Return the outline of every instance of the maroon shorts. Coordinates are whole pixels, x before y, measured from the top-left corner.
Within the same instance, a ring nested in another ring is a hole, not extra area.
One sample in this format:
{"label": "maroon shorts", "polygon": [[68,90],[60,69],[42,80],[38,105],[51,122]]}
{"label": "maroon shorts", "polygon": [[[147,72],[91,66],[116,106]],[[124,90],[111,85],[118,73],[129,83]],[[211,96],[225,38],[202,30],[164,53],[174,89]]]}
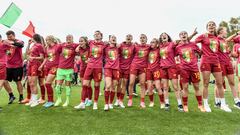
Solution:
{"label": "maroon shorts", "polygon": [[148,69],[146,75],[146,79],[149,80],[155,80],[153,81],[157,80],[160,80],[160,70],[152,71]]}
{"label": "maroon shorts", "polygon": [[86,70],[86,67],[82,67],[81,69],[80,67],[80,72],[79,75],[80,73],[80,78],[84,78],[84,74]]}
{"label": "maroon shorts", "polygon": [[84,80],[90,80],[94,79],[95,82],[101,82],[102,78],[102,68],[89,68],[87,67],[84,74]]}
{"label": "maroon shorts", "polygon": [[45,78],[45,74],[44,71],[37,71],[39,72],[38,75],[39,78]]}
{"label": "maroon shorts", "polygon": [[104,75],[105,77],[109,77],[113,79],[114,80],[119,80],[120,77],[119,70],[115,69],[111,69],[107,68],[108,69],[104,69]]}
{"label": "maroon shorts", "polygon": [[205,71],[209,71],[213,73],[214,72],[222,72],[221,67],[219,63],[214,64],[212,63],[201,63],[200,70],[201,68],[201,72]]}
{"label": "maroon shorts", "polygon": [[57,66],[49,68],[48,67],[44,67],[44,72],[45,76],[48,76],[49,74],[54,75],[56,75],[57,70]]}
{"label": "maroon shorts", "polygon": [[43,71],[39,71],[38,69],[40,65],[36,64],[37,65],[29,65],[28,68],[27,72],[28,76],[38,76],[40,78],[44,78],[44,72]]}
{"label": "maroon shorts", "polygon": [[130,73],[130,69],[120,69],[120,78],[129,79]]}
{"label": "maroon shorts", "polygon": [[180,70],[181,83],[190,83],[188,82],[196,83],[200,82],[200,75],[199,71],[195,71],[185,70]]}
{"label": "maroon shorts", "polygon": [[181,64],[176,64],[177,74],[178,75],[180,75],[180,70],[181,72],[180,65]]}
{"label": "maroon shorts", "polygon": [[7,70],[6,72],[7,68],[6,70],[6,65],[4,65],[0,64],[0,80],[6,80],[7,74]]}
{"label": "maroon shorts", "polygon": [[130,70],[130,74],[133,74],[137,76],[141,74],[146,73],[146,68],[137,69],[131,68]]}
{"label": "maroon shorts", "polygon": [[161,74],[160,78],[165,79],[171,79],[169,80],[174,79],[178,79],[178,69],[175,67],[170,67],[168,68],[160,69],[160,76]]}
{"label": "maroon shorts", "polygon": [[234,74],[234,70],[231,62],[227,64],[221,64],[222,75],[224,76]]}

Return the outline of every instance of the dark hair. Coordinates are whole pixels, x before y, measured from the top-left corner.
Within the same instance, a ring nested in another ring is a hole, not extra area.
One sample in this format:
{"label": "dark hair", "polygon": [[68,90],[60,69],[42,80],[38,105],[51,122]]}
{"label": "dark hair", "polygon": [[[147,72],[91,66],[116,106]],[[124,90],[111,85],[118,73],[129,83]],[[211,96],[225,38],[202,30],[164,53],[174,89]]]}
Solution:
{"label": "dark hair", "polygon": [[172,42],[172,38],[165,32],[164,32],[160,35],[159,39],[159,43],[162,44],[163,42],[161,38],[162,35],[165,34],[168,36],[168,42]]}
{"label": "dark hair", "polygon": [[14,31],[10,30],[6,32],[7,37],[8,36],[11,35],[15,36],[15,35]]}
{"label": "dark hair", "polygon": [[208,24],[211,23],[215,24],[216,27],[216,23],[213,21],[209,21],[206,26],[206,28],[208,28]]}
{"label": "dark hair", "polygon": [[103,35],[100,30],[96,30],[95,32],[99,32],[103,38]]}
{"label": "dark hair", "polygon": [[79,37],[82,38],[86,43],[87,48],[89,46],[88,41],[88,37],[84,36],[81,36],[83,37]]}
{"label": "dark hair", "polygon": [[38,43],[42,44],[42,40],[41,35],[37,34],[34,34],[33,36],[33,40],[37,42]]}
{"label": "dark hair", "polygon": [[[215,22],[213,21],[209,21],[206,26],[206,28],[208,28],[208,24],[211,23],[215,24],[216,28],[217,27]],[[217,35],[217,31],[215,29],[214,34],[216,37]]]}
{"label": "dark hair", "polygon": [[187,31],[184,30],[180,32],[179,35],[179,37],[181,33],[185,33],[188,34]]}
{"label": "dark hair", "polygon": [[46,44],[45,40],[43,36],[41,36],[41,43],[45,48]]}
{"label": "dark hair", "polygon": [[217,30],[217,34],[219,35],[222,30],[225,29],[226,29],[226,27],[220,26]]}
{"label": "dark hair", "polygon": [[154,40],[158,43],[156,44],[159,44],[159,40],[156,38],[151,39]]}
{"label": "dark hair", "polygon": [[140,34],[140,37],[143,36],[147,38],[147,35],[145,34]]}

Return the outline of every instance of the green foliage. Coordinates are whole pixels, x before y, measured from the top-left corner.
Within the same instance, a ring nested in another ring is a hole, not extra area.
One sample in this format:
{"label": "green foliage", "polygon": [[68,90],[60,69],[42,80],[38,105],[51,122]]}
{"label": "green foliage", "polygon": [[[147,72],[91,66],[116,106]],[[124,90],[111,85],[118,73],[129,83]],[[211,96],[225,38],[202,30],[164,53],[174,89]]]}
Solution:
{"label": "green foliage", "polygon": [[240,17],[233,17],[228,21],[222,21],[219,25],[219,26],[223,26],[227,28],[229,35],[229,36],[235,33],[240,30]]}
{"label": "green foliage", "polygon": [[[232,17],[229,21],[224,21],[220,22],[219,26],[222,26],[227,28],[228,36],[230,36],[234,34],[239,31],[240,31],[240,17],[234,17],[236,18]],[[230,42],[229,44],[231,51],[233,48],[234,43],[232,42]]]}

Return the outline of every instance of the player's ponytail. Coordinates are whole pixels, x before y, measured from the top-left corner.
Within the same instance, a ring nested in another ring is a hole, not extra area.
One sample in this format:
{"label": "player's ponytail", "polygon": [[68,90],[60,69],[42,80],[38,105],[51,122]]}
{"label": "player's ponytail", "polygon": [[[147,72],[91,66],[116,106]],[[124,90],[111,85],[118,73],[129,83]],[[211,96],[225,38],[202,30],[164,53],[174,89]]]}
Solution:
{"label": "player's ponytail", "polygon": [[33,36],[33,40],[37,43],[38,43],[42,44],[42,40],[41,35],[37,34],[34,34]]}

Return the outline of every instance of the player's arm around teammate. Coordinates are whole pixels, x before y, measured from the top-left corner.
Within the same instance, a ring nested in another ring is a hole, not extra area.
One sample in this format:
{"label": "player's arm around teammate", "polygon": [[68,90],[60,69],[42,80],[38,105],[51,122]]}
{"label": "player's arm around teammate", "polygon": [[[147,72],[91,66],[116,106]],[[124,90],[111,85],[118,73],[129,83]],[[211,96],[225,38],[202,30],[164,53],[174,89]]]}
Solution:
{"label": "player's arm around teammate", "polygon": [[176,47],[175,54],[180,57],[180,80],[182,84],[183,88],[183,96],[182,94],[183,106],[184,112],[188,112],[188,103],[189,87],[189,82],[191,82],[195,91],[195,95],[198,102],[198,108],[199,108],[201,112],[205,112],[205,111],[202,105],[202,95],[200,89],[199,90],[200,75],[198,67],[198,57],[201,53],[201,51],[195,43],[188,40],[188,35],[186,31],[182,31],[179,35],[179,36],[181,40],[180,44]]}
{"label": "player's arm around teammate", "polygon": [[140,44],[136,44],[135,46],[135,50],[133,59],[131,64],[130,73],[129,90],[129,95],[128,106],[131,107],[133,103],[132,100],[133,94],[133,90],[134,84],[136,80],[136,77],[138,77],[141,90],[141,97],[140,106],[141,108],[145,108],[145,100],[144,102],[145,97],[145,93],[146,75],[147,62],[148,54],[150,49],[150,45],[147,44],[147,37],[145,34],[141,34],[140,37]]}
{"label": "player's arm around teammate", "polygon": [[148,66],[146,76],[148,88],[149,92],[148,92],[150,100],[149,108],[154,106],[154,101],[153,96],[154,98],[153,92],[154,85],[157,90],[160,101],[161,102],[159,102],[161,106],[164,106],[164,97],[163,92],[161,88],[160,75],[160,58],[159,47],[159,43],[158,39],[155,38],[151,41],[150,45],[151,45],[150,51],[148,55]]}
{"label": "player's arm around teammate", "polygon": [[208,90],[209,84],[210,76],[212,73],[216,81],[216,85],[219,92],[220,99],[221,103],[221,109],[228,112],[231,112],[231,109],[227,106],[225,101],[224,94],[222,79],[222,72],[219,59],[218,54],[217,54],[220,48],[219,43],[219,41],[216,34],[216,26],[215,22],[211,21],[209,22],[208,22],[206,27],[208,32],[205,34],[203,34],[196,38],[195,42],[197,43],[201,43],[202,47],[201,48],[202,50],[201,65],[200,67],[203,80],[203,96],[204,108],[206,111],[207,112],[211,112],[211,108],[209,107],[208,100]]}

